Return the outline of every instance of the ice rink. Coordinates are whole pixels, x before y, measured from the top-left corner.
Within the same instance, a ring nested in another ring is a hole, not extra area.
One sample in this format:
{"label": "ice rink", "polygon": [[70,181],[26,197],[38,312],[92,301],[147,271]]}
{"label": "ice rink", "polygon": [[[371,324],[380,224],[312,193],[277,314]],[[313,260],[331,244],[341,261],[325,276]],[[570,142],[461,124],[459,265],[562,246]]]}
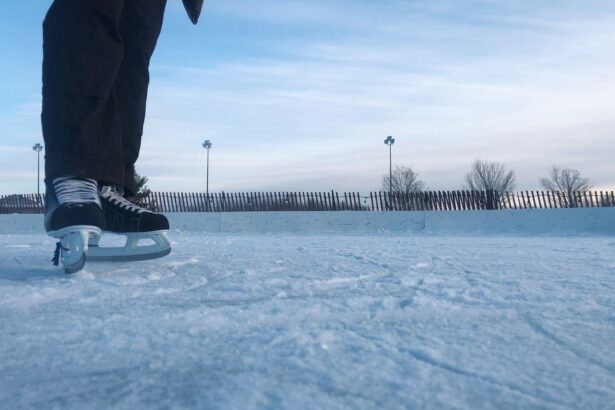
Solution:
{"label": "ice rink", "polygon": [[174,230],[170,236],[175,249],[165,260],[120,264],[89,264],[84,272],[69,277],[50,264],[54,242],[38,233],[0,233],[0,408],[179,408],[245,409],[250,408],[328,409],[385,408],[561,408],[606,409],[615,402],[615,236],[559,235],[461,235],[382,233],[367,234],[213,233]]}

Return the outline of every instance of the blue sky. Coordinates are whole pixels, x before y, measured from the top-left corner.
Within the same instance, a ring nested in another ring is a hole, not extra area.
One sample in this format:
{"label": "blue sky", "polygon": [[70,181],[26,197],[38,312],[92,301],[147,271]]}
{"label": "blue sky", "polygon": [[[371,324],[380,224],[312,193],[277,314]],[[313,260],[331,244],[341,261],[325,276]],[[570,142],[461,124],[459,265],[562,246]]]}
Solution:
{"label": "blue sky", "polygon": [[[199,26],[190,25],[179,0],[169,0],[163,32],[151,66],[152,79],[143,146],[137,169],[149,177],[153,190],[204,190],[205,169],[203,139],[212,139],[211,189],[217,191],[278,190],[289,191],[322,190],[359,191],[378,190],[382,175],[388,168],[388,153],[382,140],[388,135],[394,135],[393,163],[412,166],[431,189],[458,189],[472,159],[480,158],[504,162],[516,172],[519,189],[537,189],[539,179],[552,164],[579,169],[600,189],[615,189],[615,167],[611,158],[615,148],[615,24],[615,2],[590,0],[499,1],[494,0],[310,0],[242,0],[208,1]],[[0,194],[36,190],[36,157],[30,146],[40,141],[40,106],[41,24],[50,1],[4,1],[0,6],[3,24],[0,28]]]}

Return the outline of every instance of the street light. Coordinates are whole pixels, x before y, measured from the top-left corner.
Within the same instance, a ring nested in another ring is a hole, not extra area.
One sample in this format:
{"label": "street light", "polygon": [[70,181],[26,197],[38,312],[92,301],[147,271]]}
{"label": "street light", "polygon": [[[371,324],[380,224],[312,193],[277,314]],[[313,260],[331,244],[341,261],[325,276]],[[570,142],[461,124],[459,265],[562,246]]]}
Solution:
{"label": "street light", "polygon": [[384,141],[385,144],[389,146],[390,167],[389,184],[389,193],[391,196],[392,192],[392,146],[395,142],[395,140],[392,136],[388,136]]}
{"label": "street light", "polygon": [[207,199],[209,202],[209,152],[212,147],[212,144],[210,140],[205,140],[203,144],[202,145],[207,151],[207,164],[206,185],[206,191]]}
{"label": "street light", "polygon": [[40,195],[40,153],[43,149],[43,147],[40,143],[36,143],[32,148],[33,150],[37,152],[37,194]]}

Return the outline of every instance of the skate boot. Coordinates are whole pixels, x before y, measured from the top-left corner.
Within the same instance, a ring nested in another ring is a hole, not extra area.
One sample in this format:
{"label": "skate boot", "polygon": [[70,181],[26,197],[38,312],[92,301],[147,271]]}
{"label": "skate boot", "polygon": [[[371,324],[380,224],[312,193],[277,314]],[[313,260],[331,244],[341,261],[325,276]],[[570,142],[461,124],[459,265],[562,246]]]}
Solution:
{"label": "skate boot", "polygon": [[72,176],[65,176],[56,178],[46,183],[45,229],[49,236],[59,239],[53,261],[56,266],[61,262],[66,273],[74,273],[82,269],[86,260],[89,242],[101,236],[104,225],[104,216],[101,203],[99,199],[97,181],[90,179],[80,178]]}
{"label": "skate boot", "polygon": [[105,218],[104,233],[109,233],[126,236],[126,240],[123,247],[107,247],[99,246],[99,238],[93,238],[90,242],[90,251],[87,259],[94,261],[133,261],[153,259],[163,257],[169,254],[171,250],[171,245],[166,235],[169,229],[169,224],[167,219],[164,215],[147,210],[127,200],[123,194],[123,189],[115,186],[106,185],[101,187],[99,194]]}

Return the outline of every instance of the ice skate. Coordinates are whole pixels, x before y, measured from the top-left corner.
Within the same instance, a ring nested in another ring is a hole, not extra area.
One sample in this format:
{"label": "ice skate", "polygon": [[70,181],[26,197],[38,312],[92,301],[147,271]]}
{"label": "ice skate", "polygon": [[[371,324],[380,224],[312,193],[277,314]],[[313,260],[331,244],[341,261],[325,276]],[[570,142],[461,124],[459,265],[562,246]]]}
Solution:
{"label": "ice skate", "polygon": [[53,261],[57,265],[61,262],[66,273],[74,273],[82,269],[87,259],[89,241],[95,241],[101,236],[104,223],[104,216],[98,194],[98,189],[96,181],[89,179],[68,176],[56,178],[46,184],[46,192],[45,228],[49,236],[59,239]]}
{"label": "ice skate", "polygon": [[100,191],[100,198],[105,218],[104,233],[122,235],[127,238],[123,247],[107,247],[99,246],[100,237],[94,236],[90,238],[88,260],[93,261],[136,261],[153,259],[163,257],[169,254],[171,250],[171,245],[166,235],[169,229],[169,223],[165,216],[140,207],[124,198],[122,189],[114,186],[103,186]]}

